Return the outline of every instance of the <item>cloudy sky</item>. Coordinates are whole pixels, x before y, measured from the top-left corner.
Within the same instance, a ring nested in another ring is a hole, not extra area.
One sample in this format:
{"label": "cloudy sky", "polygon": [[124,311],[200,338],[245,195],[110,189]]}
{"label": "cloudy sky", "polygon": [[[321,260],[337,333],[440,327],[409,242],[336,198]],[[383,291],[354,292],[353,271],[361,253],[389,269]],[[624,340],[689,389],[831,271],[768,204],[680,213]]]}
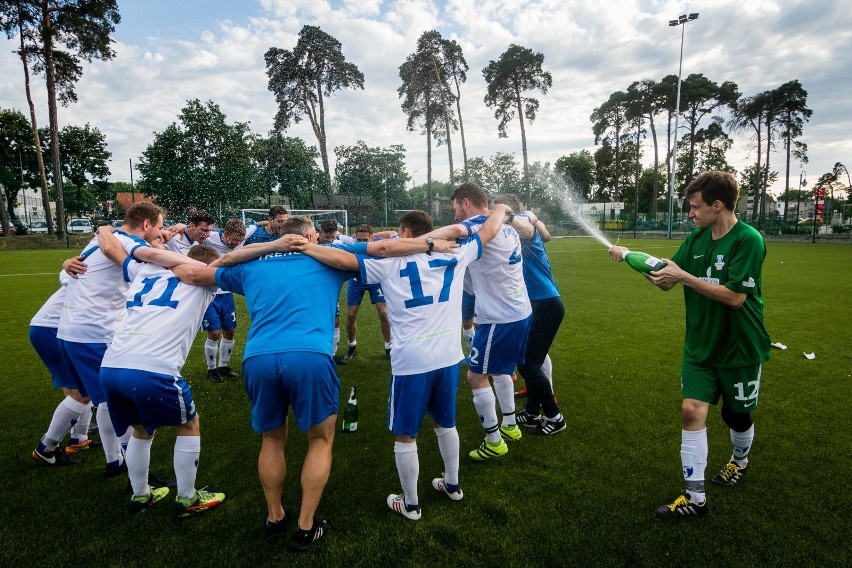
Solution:
{"label": "cloudy sky", "polygon": [[[522,155],[518,122],[509,125],[508,138],[498,139],[497,122],[483,101],[486,89],[481,70],[514,43],[544,53],[544,68],[553,74],[553,87],[541,100],[537,121],[526,127],[530,161],[555,161],[558,157],[584,148],[595,151],[589,116],[611,93],[641,79],[658,79],[677,72],[682,29],[669,27],[668,21],[686,12],[700,12],[699,20],[687,24],[682,76],[698,72],[717,82],[734,81],[747,96],[798,78],[809,93],[808,104],[814,113],[801,139],[809,145],[810,162],[804,166],[811,184],[839,160],[852,166],[852,11],[840,0],[696,0],[692,2],[631,0],[118,0],[122,20],[114,33],[116,57],[112,61],[87,64],[77,88],[79,102],[59,111],[60,125],[90,123],[104,132],[113,156],[112,180],[129,180],[129,160],[136,162],[156,133],[173,123],[188,99],[213,100],[232,121],[249,121],[254,132],[268,133],[276,110],[273,94],[268,91],[263,55],[271,46],[293,49],[302,25],[316,25],[342,42],[344,56],[359,67],[365,77],[365,90],[337,92],[327,106],[328,147],[365,141],[369,146],[405,145],[408,171],[417,185],[426,182],[425,137],[407,131],[397,92],[399,66],[413,50],[421,33],[432,28],[460,43],[470,68],[461,101],[469,156],[489,157],[499,151]],[[15,40],[5,40],[0,53],[0,106],[27,111],[20,63],[14,54]],[[739,169],[753,160],[753,144],[739,136],[727,159]],[[442,146],[434,151],[434,178],[445,179],[448,171],[446,151]],[[40,125],[47,126],[46,95],[37,78],[36,103]],[[316,144],[307,120],[287,132]],[[774,189],[781,191],[785,180],[781,149],[772,158],[781,179]],[[799,163],[791,166],[791,185],[798,185]],[[456,164],[461,163],[461,144],[455,139]]]}

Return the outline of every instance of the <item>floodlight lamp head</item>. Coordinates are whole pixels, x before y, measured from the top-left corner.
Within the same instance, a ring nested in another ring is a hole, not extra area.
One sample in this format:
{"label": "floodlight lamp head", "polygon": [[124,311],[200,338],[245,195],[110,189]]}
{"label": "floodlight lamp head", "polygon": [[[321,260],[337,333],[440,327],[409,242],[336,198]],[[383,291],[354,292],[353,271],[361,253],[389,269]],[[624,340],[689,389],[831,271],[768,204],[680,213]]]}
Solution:
{"label": "floodlight lamp head", "polygon": [[676,20],[670,20],[669,22],[669,26],[674,27],[678,25],[679,25],[679,21],[675,19]]}
{"label": "floodlight lamp head", "polygon": [[688,17],[685,13],[684,15],[680,15],[678,19],[679,21],[679,23],[685,23],[688,19]]}
{"label": "floodlight lamp head", "polygon": [[690,13],[688,16],[688,20],[690,20],[690,21],[698,19],[699,13]]}

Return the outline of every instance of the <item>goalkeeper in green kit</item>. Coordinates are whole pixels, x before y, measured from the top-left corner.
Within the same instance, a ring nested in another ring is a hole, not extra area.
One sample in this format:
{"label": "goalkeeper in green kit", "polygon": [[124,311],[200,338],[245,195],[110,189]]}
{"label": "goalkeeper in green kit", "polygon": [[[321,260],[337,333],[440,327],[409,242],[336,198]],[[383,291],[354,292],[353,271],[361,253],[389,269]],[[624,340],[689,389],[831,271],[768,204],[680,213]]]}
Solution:
{"label": "goalkeeper in green kit", "polygon": [[[710,406],[722,399],[721,416],[730,431],[733,453],[728,464],[710,480],[714,485],[729,487],[738,483],[745,473],[754,436],[754,425],[751,413],[757,408],[762,366],[769,358],[770,340],[763,322],[762,267],[766,254],[765,242],[758,231],[736,218],[734,211],[739,194],[738,185],[733,175],[727,172],[711,171],[700,174],[685,190],[690,207],[689,216],[697,227],[684,241],[667,266],[646,277],[664,291],[679,283],[683,284],[686,313],[686,332],[681,372],[682,396],[682,434],[681,457],[685,488],[684,493],[671,503],[660,506],[654,513],[658,518],[671,519],[705,515],[708,509],[705,496],[705,471],[708,453],[706,422]],[[612,260],[621,261],[621,247],[610,247]]]}

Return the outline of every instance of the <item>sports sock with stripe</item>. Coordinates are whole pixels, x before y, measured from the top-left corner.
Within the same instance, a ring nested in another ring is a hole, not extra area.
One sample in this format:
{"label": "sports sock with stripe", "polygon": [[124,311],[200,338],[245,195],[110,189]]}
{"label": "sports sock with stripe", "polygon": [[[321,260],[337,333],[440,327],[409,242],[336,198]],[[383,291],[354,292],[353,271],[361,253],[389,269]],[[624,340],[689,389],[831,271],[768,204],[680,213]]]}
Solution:
{"label": "sports sock with stripe", "polygon": [[750,428],[744,432],[737,432],[731,428],[730,433],[733,449],[732,461],[739,467],[743,468],[747,466],[748,462],[748,455],[752,447],[754,435],[754,423]]}
{"label": "sports sock with stripe", "polygon": [[86,405],[75,400],[71,396],[67,396],[57,405],[47,431],[42,439],[42,443],[47,451],[51,451],[55,450],[61,441],[69,431],[75,426],[81,415]]}
{"label": "sports sock with stripe", "polygon": [[501,439],[499,435],[496,407],[496,398],[490,386],[482,388],[472,389],[473,402],[481,423],[485,429],[487,439],[491,442],[496,442]]}
{"label": "sports sock with stripe", "polygon": [[149,492],[148,476],[150,465],[150,456],[153,439],[143,439],[132,437],[127,444],[127,448],[125,459],[128,470],[128,475],[133,491],[133,495],[138,496],[147,495]]}
{"label": "sports sock with stripe", "polygon": [[514,386],[510,375],[502,374],[504,375],[493,375],[494,391],[502,413],[502,426],[512,426],[516,425],[515,412]]}
{"label": "sports sock with stripe", "polygon": [[200,454],[200,436],[176,436],[174,450],[173,458],[177,484],[177,496],[183,498],[188,499],[194,497],[195,493],[195,484],[197,473],[198,462]]}
{"label": "sports sock with stripe", "polygon": [[397,441],[394,445],[394,451],[396,466],[407,506],[411,507],[419,505],[417,486],[419,475],[419,462],[416,442],[406,443]]}
{"label": "sports sock with stripe", "polygon": [[235,342],[233,339],[229,340],[222,337],[219,350],[219,357],[218,366],[221,367],[227,366],[231,356]]}
{"label": "sports sock with stripe", "polygon": [[437,438],[439,449],[444,465],[444,473],[445,483],[449,485],[459,485],[458,477],[459,467],[460,443],[458,431],[455,427],[451,428],[443,428],[439,427],[434,429]]}
{"label": "sports sock with stripe", "polygon": [[686,490],[690,499],[697,504],[702,504],[705,499],[704,478],[708,452],[707,432],[705,428],[697,431],[682,430],[681,458]]}

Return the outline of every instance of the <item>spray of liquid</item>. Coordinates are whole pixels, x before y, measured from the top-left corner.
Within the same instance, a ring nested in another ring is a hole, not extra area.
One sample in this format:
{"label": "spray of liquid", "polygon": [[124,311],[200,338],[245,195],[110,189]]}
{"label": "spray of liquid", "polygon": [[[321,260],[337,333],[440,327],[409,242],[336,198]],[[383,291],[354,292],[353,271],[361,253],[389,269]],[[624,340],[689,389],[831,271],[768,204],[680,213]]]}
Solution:
{"label": "spray of liquid", "polygon": [[582,195],[576,189],[570,181],[565,179],[562,175],[555,173],[551,176],[550,182],[552,193],[559,201],[563,211],[582,227],[584,231],[594,238],[606,248],[613,246],[603,233],[596,227],[582,214],[582,204],[586,202]]}

